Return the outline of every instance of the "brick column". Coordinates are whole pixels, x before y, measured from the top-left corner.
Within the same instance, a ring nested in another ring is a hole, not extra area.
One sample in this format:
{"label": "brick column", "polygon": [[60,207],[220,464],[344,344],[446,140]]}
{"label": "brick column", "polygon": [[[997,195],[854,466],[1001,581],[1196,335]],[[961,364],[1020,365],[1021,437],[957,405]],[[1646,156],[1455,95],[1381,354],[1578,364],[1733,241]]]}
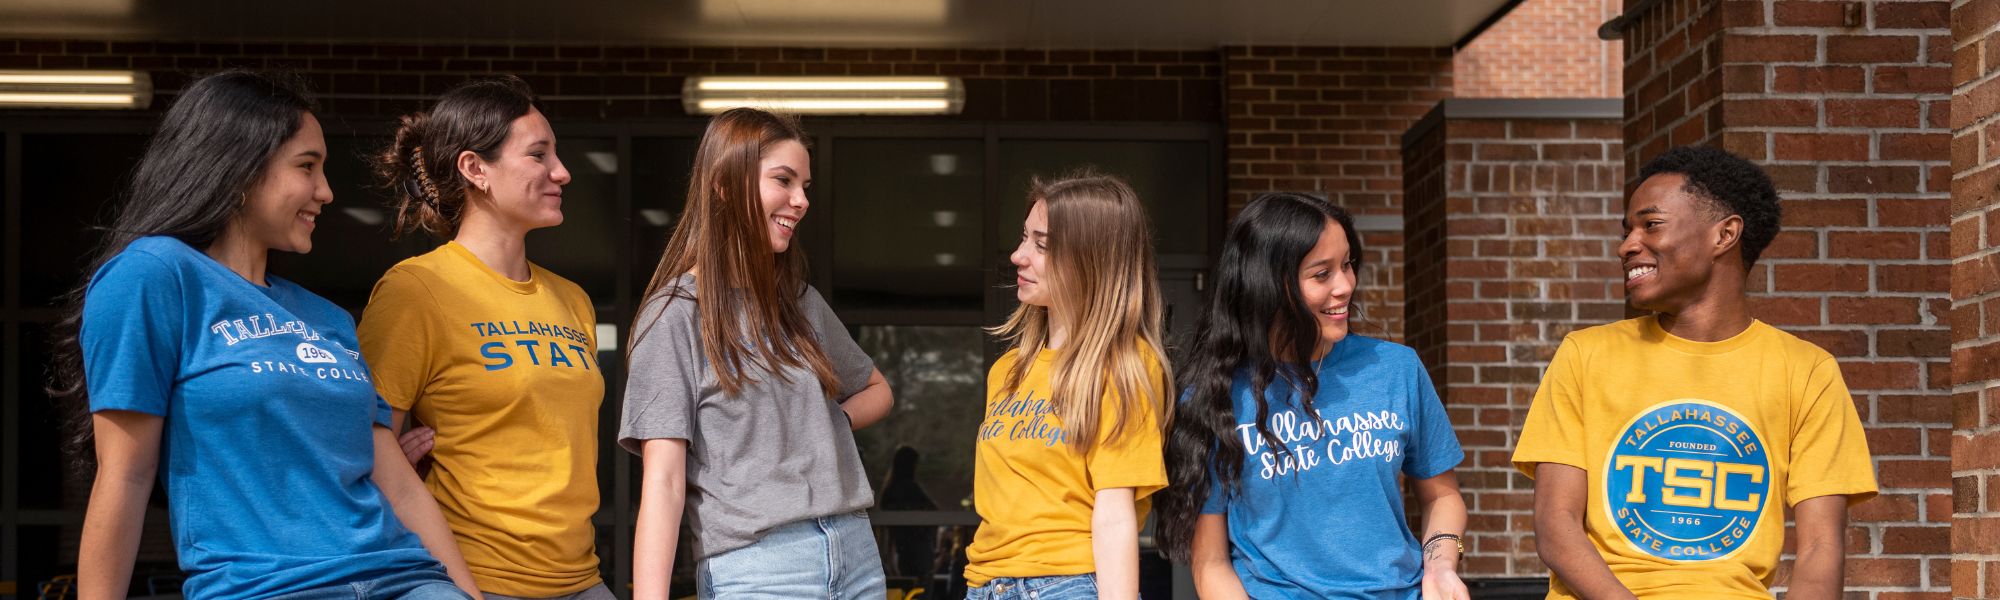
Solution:
{"label": "brick column", "polygon": [[1951,203],[1951,232],[1952,372],[1955,431],[1952,456],[1953,484],[1952,595],[1964,598],[2000,597],[2000,190],[2000,93],[2000,3],[1975,0],[1956,3],[1951,14],[1954,52],[1952,78],[1956,88],[1951,107],[1953,189]]}
{"label": "brick column", "polygon": [[1429,368],[1469,458],[1457,471],[1470,511],[1468,554],[1462,570],[1467,577],[1544,576],[1534,545],[1532,481],[1516,472],[1509,458],[1545,366],[1569,331],[1624,318],[1620,269],[1613,251],[1622,205],[1622,124],[1618,100],[1450,100],[1441,103],[1404,138],[1409,305],[1406,310],[1408,339]]}
{"label": "brick column", "polygon": [[1774,0],[1667,0],[1634,17],[1625,33],[1626,149],[1628,173],[1674,144],[1716,144],[1758,162],[1772,174],[1785,200],[1785,230],[1750,275],[1754,316],[1825,347],[1839,359],[1876,457],[1882,496],[1852,510],[1847,583],[1850,593],[1880,598],[1944,593],[1950,550],[1949,299],[1948,106],[1952,42],[1946,28],[1950,3],[1944,0],[1813,2]]}

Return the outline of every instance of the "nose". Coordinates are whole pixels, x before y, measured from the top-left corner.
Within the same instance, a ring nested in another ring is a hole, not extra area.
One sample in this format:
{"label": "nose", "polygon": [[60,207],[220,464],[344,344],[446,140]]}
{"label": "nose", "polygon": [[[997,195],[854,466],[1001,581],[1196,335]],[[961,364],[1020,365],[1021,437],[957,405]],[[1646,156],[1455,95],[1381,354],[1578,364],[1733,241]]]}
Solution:
{"label": "nose", "polygon": [[559,186],[565,186],[572,181],[572,176],[558,156],[551,152],[551,171],[550,175],[551,181]]}
{"label": "nose", "polygon": [[333,193],[326,178],[323,170],[319,170],[316,179],[316,188],[312,197],[313,201],[323,205],[331,203],[334,198]]}
{"label": "nose", "polygon": [[1028,241],[1024,241],[1017,245],[1016,250],[1009,255],[1009,259],[1010,263],[1023,270],[1029,266],[1029,256]]}
{"label": "nose", "polygon": [[1617,254],[1622,260],[1628,261],[1637,256],[1641,251],[1642,247],[1638,240],[1638,235],[1639,231],[1636,227],[1627,230],[1625,235],[1616,249]]}

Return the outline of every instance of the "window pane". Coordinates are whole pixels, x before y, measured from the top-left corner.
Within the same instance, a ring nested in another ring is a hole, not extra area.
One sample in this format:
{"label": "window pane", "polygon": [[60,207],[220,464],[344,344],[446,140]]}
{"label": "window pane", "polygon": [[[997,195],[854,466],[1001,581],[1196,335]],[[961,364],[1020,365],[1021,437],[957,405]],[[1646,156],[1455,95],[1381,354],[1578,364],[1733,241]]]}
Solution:
{"label": "window pane", "polygon": [[[984,332],[977,326],[859,326],[856,340],[888,380],[895,397],[895,406],[888,419],[855,433],[868,474],[879,484],[891,474],[894,455],[899,447],[908,446],[920,453],[915,475],[925,497],[940,510],[958,510],[971,499],[975,434],[983,413],[986,369],[983,350]],[[906,506],[893,506],[884,498],[882,509],[913,510]]]}
{"label": "window pane", "polygon": [[686,202],[686,193],[698,142],[697,138],[680,137],[676,138],[636,138],[632,140],[632,182],[635,238],[634,285],[641,290],[649,283]]}
{"label": "window pane", "polygon": [[102,237],[93,227],[109,225],[112,215],[108,208],[123,189],[144,148],[146,136],[131,135],[48,134],[22,136],[21,211],[22,222],[21,305],[27,307],[54,305],[55,298],[79,283],[89,258],[88,253]]}
{"label": "window pane", "polygon": [[527,242],[530,259],[544,268],[581,286],[602,313],[607,311],[619,299],[615,298],[618,249],[626,216],[617,214],[617,177],[618,159],[615,140],[600,138],[562,138],[558,145],[558,156],[573,179],[563,190],[563,223],[559,226],[535,230],[529,233]]}
{"label": "window pane", "polygon": [[887,140],[841,139],[834,150],[833,243],[833,306],[844,309],[934,309],[976,311],[982,307],[983,274],[980,200],[984,181],[982,143],[977,140]]}
{"label": "window pane", "polygon": [[1015,239],[1026,212],[1026,194],[1032,177],[1055,178],[1087,165],[1094,166],[1099,172],[1118,176],[1132,186],[1147,207],[1153,227],[1157,252],[1163,255],[1176,254],[1205,255],[1207,251],[1208,219],[1210,199],[1208,143],[1200,141],[1083,141],[1003,140],[999,147],[999,167],[1003,177],[1000,200],[1000,221],[994,224],[1004,240]]}
{"label": "window pane", "polygon": [[326,138],[329,153],[325,173],[334,198],[315,222],[312,252],[303,255],[287,252],[271,252],[270,271],[357,314],[364,307],[376,281],[397,261],[429,251],[441,242],[422,232],[414,232],[392,241],[396,213],[390,193],[379,186],[372,170],[372,154],[382,151],[388,140],[374,137],[340,136]]}

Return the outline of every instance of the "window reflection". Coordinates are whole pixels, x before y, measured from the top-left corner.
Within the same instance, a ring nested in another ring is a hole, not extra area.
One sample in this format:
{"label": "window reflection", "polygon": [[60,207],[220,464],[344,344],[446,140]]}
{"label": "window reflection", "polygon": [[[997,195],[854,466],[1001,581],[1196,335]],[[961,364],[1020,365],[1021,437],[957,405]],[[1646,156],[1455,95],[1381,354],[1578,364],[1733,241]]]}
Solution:
{"label": "window reflection", "polygon": [[833,305],[845,309],[933,309],[976,311],[982,307],[982,272],[981,201],[984,182],[982,142],[975,140],[899,140],[861,139],[839,141],[835,155],[834,201]]}

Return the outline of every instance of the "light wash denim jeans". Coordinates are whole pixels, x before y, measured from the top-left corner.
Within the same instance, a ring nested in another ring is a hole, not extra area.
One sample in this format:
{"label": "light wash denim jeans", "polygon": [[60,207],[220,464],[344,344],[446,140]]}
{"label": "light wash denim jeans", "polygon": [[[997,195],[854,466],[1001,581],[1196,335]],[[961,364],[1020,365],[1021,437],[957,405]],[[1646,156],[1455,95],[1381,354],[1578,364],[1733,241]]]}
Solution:
{"label": "light wash denim jeans", "polygon": [[968,589],[966,600],[1096,600],[1098,596],[1094,573],[1087,574],[1021,578],[994,578],[981,587]]}
{"label": "light wash denim jeans", "polygon": [[884,573],[870,523],[864,512],[801,520],[774,528],[753,544],[700,560],[696,568],[698,597],[704,600],[719,598],[734,600],[785,600],[815,598],[838,600],[879,600],[886,596]]}
{"label": "light wash denim jeans", "polygon": [[605,584],[600,583],[589,588],[572,594],[538,599],[502,595],[490,592],[481,592],[487,600],[617,600],[616,596],[611,592]]}
{"label": "light wash denim jeans", "polygon": [[440,567],[434,570],[429,569],[415,570],[375,579],[313,589],[280,596],[272,600],[470,600],[469,596],[459,589]]}

